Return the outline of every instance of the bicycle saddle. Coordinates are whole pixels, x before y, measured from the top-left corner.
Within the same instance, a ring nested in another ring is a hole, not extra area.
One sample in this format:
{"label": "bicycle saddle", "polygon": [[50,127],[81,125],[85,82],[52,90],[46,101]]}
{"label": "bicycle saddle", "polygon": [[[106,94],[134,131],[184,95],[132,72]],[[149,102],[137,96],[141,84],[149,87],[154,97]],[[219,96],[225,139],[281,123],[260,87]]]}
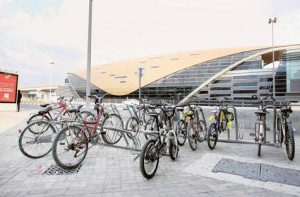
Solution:
{"label": "bicycle saddle", "polygon": [[51,110],[51,107],[48,107],[44,110],[42,110],[38,112],[39,115],[43,115],[47,113]]}
{"label": "bicycle saddle", "polygon": [[84,105],[81,105],[77,106],[77,108],[75,108],[68,110],[70,113],[76,113],[80,112],[80,108]]}
{"label": "bicycle saddle", "polygon": [[284,113],[292,113],[293,112],[292,109],[288,108],[281,109],[281,112]]}
{"label": "bicycle saddle", "polygon": [[267,115],[265,114],[269,112],[264,111],[256,111],[255,114],[258,115]]}
{"label": "bicycle saddle", "polygon": [[41,107],[46,107],[51,104],[40,104]]}
{"label": "bicycle saddle", "polygon": [[158,117],[159,114],[156,112],[149,112],[148,115],[152,117]]}

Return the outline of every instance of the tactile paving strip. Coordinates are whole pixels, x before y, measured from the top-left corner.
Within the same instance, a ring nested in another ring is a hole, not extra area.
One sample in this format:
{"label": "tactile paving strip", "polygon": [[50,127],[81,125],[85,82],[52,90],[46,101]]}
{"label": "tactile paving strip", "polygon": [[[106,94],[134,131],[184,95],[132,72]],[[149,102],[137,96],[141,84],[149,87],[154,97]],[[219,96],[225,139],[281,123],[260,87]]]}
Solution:
{"label": "tactile paving strip", "polygon": [[297,186],[300,186],[300,170],[298,170],[283,168],[278,167],[269,165],[253,163],[243,162],[236,161],[231,159],[221,159],[214,167],[212,170],[214,172],[220,172],[232,174],[242,176],[249,179],[253,179],[257,180],[274,182],[279,183]]}
{"label": "tactile paving strip", "polygon": [[65,175],[78,173],[78,172],[80,169],[82,165],[81,163],[77,168],[71,169],[64,169],[56,165],[52,165],[42,174],[51,175]]}

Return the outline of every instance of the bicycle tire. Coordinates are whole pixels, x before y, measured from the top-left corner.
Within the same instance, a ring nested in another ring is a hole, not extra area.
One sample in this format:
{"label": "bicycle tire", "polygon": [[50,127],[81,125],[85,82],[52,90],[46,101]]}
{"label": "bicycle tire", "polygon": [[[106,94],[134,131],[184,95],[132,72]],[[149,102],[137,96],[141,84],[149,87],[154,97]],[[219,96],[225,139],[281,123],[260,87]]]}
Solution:
{"label": "bicycle tire", "polygon": [[[139,122],[137,118],[135,117],[131,117],[127,120],[125,129],[128,131],[131,131],[132,135],[135,136],[136,136],[139,131]],[[127,134],[127,135],[131,140],[131,135]]]}
{"label": "bicycle tire", "polygon": [[[82,163],[86,156],[88,151],[88,141],[87,136],[83,133],[81,128],[76,126],[68,126],[70,127],[66,127],[59,132],[56,136],[53,142],[52,153],[53,158],[56,164],[62,168],[65,169],[73,169],[77,167]],[[77,157],[80,156],[82,157]]]}
{"label": "bicycle tire", "polygon": [[276,132],[276,134],[277,136],[276,135],[278,143],[282,144],[283,140],[283,138],[282,125],[281,120],[278,116],[277,119],[276,124],[277,122],[276,127],[277,127]]}
{"label": "bicycle tire", "polygon": [[205,125],[203,120],[198,120],[197,123],[197,136],[196,134],[198,142],[202,142],[206,139],[207,135],[207,132],[204,125]]}
{"label": "bicycle tire", "polygon": [[122,118],[119,115],[115,114],[110,114],[103,120],[102,127],[101,135],[105,143],[110,144],[115,144],[119,142],[122,136],[123,135],[119,132],[109,129],[110,128],[114,128],[122,130],[124,129]]}
{"label": "bicycle tire", "polygon": [[50,119],[47,115],[35,114],[33,115],[28,119],[27,124],[32,123],[30,122],[45,120],[49,121]]}
{"label": "bicycle tire", "polygon": [[95,117],[95,116],[92,112],[88,111],[81,111],[80,113],[83,120],[86,121],[92,121]]}
{"label": "bicycle tire", "polygon": [[172,139],[170,139],[169,142],[170,146],[169,144],[169,155],[170,157],[173,161],[176,160],[177,156],[178,158],[178,146],[174,143]]}
{"label": "bicycle tire", "polygon": [[216,129],[216,123],[211,123],[211,125],[209,127],[207,139],[208,145],[208,146],[212,151],[215,148],[218,140],[218,131]]}
{"label": "bicycle tire", "polygon": [[197,148],[197,137],[195,131],[194,124],[193,122],[189,122],[187,127],[188,139],[190,147],[194,152]]}
{"label": "bicycle tire", "polygon": [[[157,148],[155,145],[157,141],[153,139],[150,139],[143,145],[140,156],[140,170],[142,174],[145,178],[150,179],[154,176],[157,170],[159,162],[159,153]],[[148,170],[147,166],[149,165],[147,164],[151,164],[148,166],[152,167],[148,172]]]}
{"label": "bicycle tire", "polygon": [[290,124],[285,125],[286,128],[285,129],[285,138],[286,152],[289,159],[290,160],[292,161],[294,159],[295,153],[295,145],[294,134],[292,129],[292,125]]}
{"label": "bicycle tire", "polygon": [[176,129],[177,141],[180,146],[183,146],[186,140],[187,136],[187,132],[186,125],[184,120],[180,120],[177,122]]}
{"label": "bicycle tire", "polygon": [[55,128],[47,121],[40,120],[42,121],[33,122],[27,125],[20,135],[18,142],[19,148],[23,155],[30,158],[35,159],[40,158],[45,156],[51,151],[52,147],[52,143],[54,136],[56,132]]}
{"label": "bicycle tire", "polygon": [[258,143],[258,157],[262,156],[261,155],[261,143]]}

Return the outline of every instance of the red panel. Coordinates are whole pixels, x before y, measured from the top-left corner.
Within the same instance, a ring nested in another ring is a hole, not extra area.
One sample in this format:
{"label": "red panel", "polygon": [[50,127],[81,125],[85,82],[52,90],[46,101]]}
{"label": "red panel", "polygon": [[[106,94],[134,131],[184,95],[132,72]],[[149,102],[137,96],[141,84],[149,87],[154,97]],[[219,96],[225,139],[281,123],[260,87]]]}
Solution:
{"label": "red panel", "polygon": [[15,103],[16,101],[17,93],[18,75],[11,74],[5,73],[0,73],[0,103]]}

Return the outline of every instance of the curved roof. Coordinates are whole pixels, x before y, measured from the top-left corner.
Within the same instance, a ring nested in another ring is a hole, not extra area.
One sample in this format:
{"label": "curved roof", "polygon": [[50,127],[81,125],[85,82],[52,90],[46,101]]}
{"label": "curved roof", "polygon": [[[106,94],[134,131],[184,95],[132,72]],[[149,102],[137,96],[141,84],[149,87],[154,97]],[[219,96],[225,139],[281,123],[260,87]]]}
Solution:
{"label": "curved roof", "polygon": [[[249,47],[247,48],[231,48],[227,49],[205,50],[195,51],[191,52],[179,53],[157,56],[147,57],[121,61],[110,64],[103,65],[99,65],[92,67],[91,78],[91,83],[105,91],[113,95],[126,95],[135,91],[139,88],[138,77],[137,75],[138,67],[142,66],[144,69],[144,75],[141,81],[141,87],[145,86],[157,80],[174,73],[197,64],[205,62],[214,59],[233,54],[247,51],[263,49],[271,47]],[[73,73],[85,79],[86,79],[86,70],[83,70]]]}

